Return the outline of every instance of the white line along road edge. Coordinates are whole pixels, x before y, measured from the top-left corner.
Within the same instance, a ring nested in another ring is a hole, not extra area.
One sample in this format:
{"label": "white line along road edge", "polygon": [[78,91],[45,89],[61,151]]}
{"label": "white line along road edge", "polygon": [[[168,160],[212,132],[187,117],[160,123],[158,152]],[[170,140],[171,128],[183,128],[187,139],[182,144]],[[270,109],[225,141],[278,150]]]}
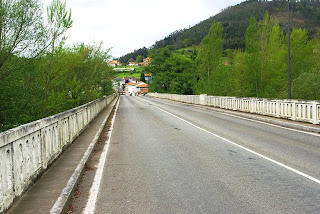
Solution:
{"label": "white line along road edge", "polygon": [[94,180],[89,193],[89,197],[84,211],[82,212],[85,214],[93,214],[95,209],[96,202],[103,173],[107,155],[109,149],[113,128],[115,119],[119,104],[120,99],[119,99],[113,116],[109,133],[108,140],[107,140],[102,153],[100,157],[98,167],[95,175]]}
{"label": "white line along road edge", "polygon": [[247,148],[240,145],[229,140],[225,138],[215,134],[192,123],[171,113],[156,106],[150,103],[149,104],[153,106],[159,110],[164,112],[185,122],[192,126],[193,126],[201,130],[218,138],[229,143],[247,151],[256,155],[271,162],[280,166],[291,171],[304,177],[319,184],[320,184],[320,180],[317,179],[300,171],[286,165],[270,158],[263,155],[259,153]]}

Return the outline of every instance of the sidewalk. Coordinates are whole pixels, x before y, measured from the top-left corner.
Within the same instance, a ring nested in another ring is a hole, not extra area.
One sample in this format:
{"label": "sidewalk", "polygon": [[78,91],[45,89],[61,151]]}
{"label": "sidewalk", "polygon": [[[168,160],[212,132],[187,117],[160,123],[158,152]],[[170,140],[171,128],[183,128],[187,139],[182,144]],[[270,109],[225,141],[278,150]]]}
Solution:
{"label": "sidewalk", "polygon": [[79,137],[64,152],[48,169],[30,189],[25,192],[21,198],[17,200],[14,204],[6,213],[9,214],[38,214],[36,213],[43,214],[50,213],[50,211],[67,185],[69,180],[72,176],[91,143],[95,140],[96,135],[106,118],[108,116],[117,100],[116,98],[106,109],[102,111]]}

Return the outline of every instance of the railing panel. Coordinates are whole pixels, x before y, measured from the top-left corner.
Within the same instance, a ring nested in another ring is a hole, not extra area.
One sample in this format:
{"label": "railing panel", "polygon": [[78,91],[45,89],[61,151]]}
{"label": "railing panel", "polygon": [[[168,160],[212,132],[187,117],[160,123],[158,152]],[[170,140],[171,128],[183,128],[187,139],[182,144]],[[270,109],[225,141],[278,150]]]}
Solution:
{"label": "railing panel", "polygon": [[[287,100],[272,99],[250,98],[222,97],[222,96],[190,95],[176,95],[153,93],[149,93],[148,96],[155,97],[183,102],[206,105],[220,108],[240,111],[247,112],[288,119],[316,124],[320,124],[320,101],[309,101]],[[200,100],[200,96],[204,96]]]}
{"label": "railing panel", "polygon": [[117,95],[115,94],[102,98],[71,110],[40,120],[0,133],[0,214],[12,204],[14,199],[22,194],[29,186],[47,167],[51,163],[60,155],[64,147],[71,143],[85,128],[99,112],[107,106]]}
{"label": "railing panel", "polygon": [[11,144],[6,145],[0,148],[0,179],[1,183],[0,190],[0,202],[2,201],[3,205],[1,206],[9,206],[13,201],[15,196],[14,192],[13,179],[13,174],[12,151]]}

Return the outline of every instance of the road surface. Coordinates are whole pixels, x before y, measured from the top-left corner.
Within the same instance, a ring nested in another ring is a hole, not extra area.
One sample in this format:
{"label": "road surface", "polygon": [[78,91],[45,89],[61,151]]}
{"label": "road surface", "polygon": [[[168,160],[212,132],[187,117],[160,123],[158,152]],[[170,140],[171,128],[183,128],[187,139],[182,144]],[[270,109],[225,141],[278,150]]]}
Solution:
{"label": "road surface", "polygon": [[143,97],[129,97],[121,96],[114,123],[103,170],[97,185],[98,189],[96,200],[87,205],[97,213],[239,213],[265,213],[269,214],[320,213],[320,135],[312,134],[288,129],[213,111],[206,110],[179,103]]}

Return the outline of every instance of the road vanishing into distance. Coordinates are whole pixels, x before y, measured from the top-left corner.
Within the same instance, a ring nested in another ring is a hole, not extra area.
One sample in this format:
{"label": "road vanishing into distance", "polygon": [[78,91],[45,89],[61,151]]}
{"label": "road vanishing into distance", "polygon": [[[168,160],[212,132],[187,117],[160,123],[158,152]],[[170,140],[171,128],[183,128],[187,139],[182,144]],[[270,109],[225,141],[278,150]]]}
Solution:
{"label": "road vanishing into distance", "polygon": [[87,206],[87,210],[95,210],[95,213],[198,213],[241,213],[292,214],[297,213],[320,214],[320,135],[297,131],[239,117],[228,114],[180,103],[145,97],[129,97],[121,96],[115,116],[113,129],[109,144],[103,171],[100,170],[101,176],[96,187],[99,191]]}

